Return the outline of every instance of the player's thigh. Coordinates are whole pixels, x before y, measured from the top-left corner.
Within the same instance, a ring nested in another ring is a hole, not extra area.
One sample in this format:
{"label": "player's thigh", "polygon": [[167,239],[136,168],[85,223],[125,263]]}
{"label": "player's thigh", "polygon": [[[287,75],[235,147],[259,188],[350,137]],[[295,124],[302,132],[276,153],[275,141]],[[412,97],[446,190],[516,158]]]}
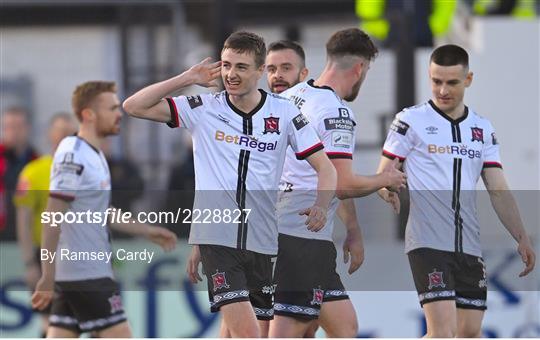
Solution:
{"label": "player's thigh", "polygon": [[269,338],[302,338],[308,331],[316,320],[314,319],[298,318],[285,315],[275,315],[273,319],[270,323],[269,334]]}
{"label": "player's thigh", "polygon": [[[333,247],[333,242],[309,239],[280,234],[278,255],[274,274],[276,286],[274,301],[274,314],[284,316],[306,320],[318,318],[324,295],[325,277],[326,271],[324,264],[328,257],[326,249]],[[304,334],[297,334],[298,338]]]}
{"label": "player's thigh", "polygon": [[131,329],[127,321],[122,322],[96,332],[99,338],[131,338],[132,334]]}
{"label": "player's thigh", "polygon": [[424,313],[427,325],[427,337],[446,338],[451,338],[456,336],[457,330],[457,314],[455,302],[454,300],[441,300],[425,303],[423,306]]}
{"label": "player's thigh", "polygon": [[[273,305],[274,284],[273,279],[273,269],[272,256],[270,255],[258,253],[250,251],[244,251],[247,260],[246,269],[246,278],[249,291],[249,298],[256,316],[258,320],[264,321],[268,321],[272,319],[274,314]],[[263,326],[268,323],[262,323]]]}
{"label": "player's thigh", "polygon": [[263,338],[268,338],[269,334],[270,320],[264,320],[258,319],[258,323],[260,332],[260,337]]}
{"label": "player's thigh", "polygon": [[221,307],[227,304],[244,301],[249,301],[249,291],[247,283],[243,251],[223,246],[211,245],[200,245],[201,259],[205,276],[207,277],[208,289],[211,308],[211,312],[215,313],[219,311]]}
{"label": "player's thigh", "polygon": [[232,338],[240,338],[249,337],[253,338],[260,337],[260,333],[259,326],[251,305],[250,301],[240,301],[221,306],[220,311],[223,316],[223,320]]}
{"label": "player's thigh", "polygon": [[319,324],[325,331],[328,337],[333,338],[340,337],[353,338],[357,336],[358,328],[357,318],[354,307],[349,299],[340,299],[342,300],[326,301],[322,304],[319,320]]}
{"label": "player's thigh", "polygon": [[459,338],[468,338],[481,337],[481,326],[484,314],[483,310],[457,308],[457,332],[456,336]]}
{"label": "player's thigh", "polygon": [[48,330],[47,331],[47,338],[78,338],[80,334],[76,331],[72,329],[63,328],[54,326],[49,326]]}

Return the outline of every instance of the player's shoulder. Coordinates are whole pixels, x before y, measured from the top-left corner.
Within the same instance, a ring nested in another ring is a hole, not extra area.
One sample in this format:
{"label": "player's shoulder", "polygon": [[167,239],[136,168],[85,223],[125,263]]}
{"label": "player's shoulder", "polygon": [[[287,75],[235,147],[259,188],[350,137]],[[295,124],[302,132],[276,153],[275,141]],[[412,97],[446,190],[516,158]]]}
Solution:
{"label": "player's shoulder", "polygon": [[53,158],[55,163],[68,162],[91,162],[95,160],[94,155],[99,155],[100,151],[82,138],[77,136],[68,136],[63,139],[58,146],[55,153]]}
{"label": "player's shoulder", "polygon": [[430,105],[429,101],[427,101],[422,103],[402,109],[399,113],[396,114],[396,118],[400,120],[409,124],[422,120],[426,119],[430,117],[429,112]]}
{"label": "player's shoulder", "polygon": [[488,129],[493,129],[493,126],[490,120],[486,117],[477,113],[473,108],[469,107],[467,107],[468,113],[469,118],[473,121],[473,124],[484,127]]}

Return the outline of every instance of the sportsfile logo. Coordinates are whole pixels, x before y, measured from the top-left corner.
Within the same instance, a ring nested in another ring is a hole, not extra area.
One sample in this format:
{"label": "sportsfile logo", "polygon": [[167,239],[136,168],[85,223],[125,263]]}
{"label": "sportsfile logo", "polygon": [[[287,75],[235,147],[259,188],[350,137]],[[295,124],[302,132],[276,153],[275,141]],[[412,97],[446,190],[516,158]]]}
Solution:
{"label": "sportsfile logo", "polygon": [[277,141],[273,142],[274,143],[268,142],[260,142],[254,139],[247,136],[229,135],[222,131],[217,130],[215,134],[215,139],[218,141],[224,141],[222,142],[237,144],[237,145],[252,149],[256,149],[257,151],[264,152],[268,150],[275,150],[277,146]]}
{"label": "sportsfile logo", "polygon": [[467,148],[467,145],[452,145],[440,146],[433,144],[428,144],[428,152],[431,153],[448,154],[455,155],[466,156],[471,159],[476,158],[481,158],[481,151]]}

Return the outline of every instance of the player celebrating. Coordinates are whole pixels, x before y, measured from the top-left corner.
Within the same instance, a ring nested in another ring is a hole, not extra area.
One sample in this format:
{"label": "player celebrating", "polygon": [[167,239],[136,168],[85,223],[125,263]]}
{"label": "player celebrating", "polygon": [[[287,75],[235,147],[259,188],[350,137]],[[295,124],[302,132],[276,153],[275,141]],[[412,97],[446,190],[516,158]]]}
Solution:
{"label": "player celebrating", "polygon": [[[52,300],[51,313],[47,337],[75,337],[84,332],[93,332],[101,337],[131,337],[131,331],[125,316],[117,283],[114,280],[111,263],[100,259],[61,260],[59,249],[68,249],[70,253],[111,252],[109,229],[100,223],[85,220],[84,223],[63,223],[60,227],[44,224],[42,232],[42,275],[36,286],[36,291],[32,297],[32,306],[40,310],[46,308]],[[80,85],[75,89],[72,100],[73,108],[80,123],[78,135],[64,138],[56,150],[53,161],[49,198],[46,211],[50,213],[62,214],[68,211],[79,213],[89,211],[105,216],[110,203],[110,173],[103,153],[99,148],[105,137],[119,133],[121,115],[120,104],[116,94],[116,88],[114,82],[92,81]],[[174,248],[176,241],[175,234],[161,227],[154,227],[130,221],[126,224],[110,223],[111,227],[128,234],[143,236],[158,244],[166,250]],[[57,255],[56,260],[44,259],[43,253]]]}
{"label": "player celebrating", "polygon": [[[206,224],[192,223],[189,242],[198,246],[207,280],[212,312],[220,310],[231,337],[257,337],[267,332],[259,327],[255,317],[263,320],[272,318],[272,268],[271,257],[277,253],[277,224],[275,213],[276,192],[284,161],[286,148],[290,144],[299,159],[306,159],[318,175],[318,197],[303,213],[309,216],[305,222],[310,230],[318,231],[326,222],[326,211],[334,193],[336,182],[335,170],[322,150],[323,147],[311,125],[289,101],[257,89],[257,83],[263,74],[266,49],[263,39],[249,32],[235,32],[225,40],[220,62],[211,63],[206,59],[178,76],[150,86],[138,92],[124,102],[124,108],[134,116],[167,123],[172,127],[184,127],[192,132],[197,189],[194,208],[210,208],[214,211],[240,211],[240,218],[231,223],[226,222]],[[189,85],[215,86],[220,73],[225,87],[225,92],[186,97],[164,98]]]}
{"label": "player celebrating", "polygon": [[[430,59],[429,71],[432,93],[432,99],[425,103],[405,109],[397,114],[386,139],[379,169],[383,168],[393,159],[400,159],[407,174],[411,205],[405,239],[405,250],[408,256],[417,291],[427,322],[427,337],[481,337],[481,323],[486,306],[487,286],[486,272],[481,253],[478,218],[476,212],[476,185],[481,175],[488,191],[494,208],[502,223],[518,243],[518,251],[527,267],[519,276],[527,275],[535,266],[535,256],[530,240],[524,229],[517,206],[507,184],[501,165],[498,142],[492,125],[487,119],[478,115],[463,103],[465,91],[472,83],[473,75],[469,70],[468,53],[457,45],[445,45],[434,50]],[[383,189],[378,192],[382,198],[393,205],[395,210],[399,212],[399,201],[396,194]]]}
{"label": "player celebrating", "polygon": [[[270,327],[270,337],[301,337],[311,325],[311,321],[317,318],[329,337],[356,337],[358,328],[355,311],[336,271],[336,251],[332,241],[333,218],[339,202],[335,199],[331,205],[326,226],[319,233],[311,233],[297,217],[299,210],[313,203],[316,184],[313,171],[303,162],[296,160],[293,153],[288,152],[281,181],[283,190],[278,205],[279,249],[275,272],[276,290],[274,307],[276,316]],[[358,29],[347,29],[335,33],[327,43],[327,63],[323,72],[318,79],[299,84],[280,94],[292,100],[315,126],[318,133],[325,146],[325,150],[338,172],[338,194],[341,199],[366,195],[390,185],[394,191],[405,184],[405,175],[390,166],[380,175],[366,177],[354,174],[352,170],[352,157],[355,143],[353,113],[343,102],[355,99],[369,68],[370,61],[375,57],[377,50],[367,35]],[[361,244],[359,229],[355,227],[347,230],[350,244]],[[354,204],[349,200],[349,213],[354,212]]]}

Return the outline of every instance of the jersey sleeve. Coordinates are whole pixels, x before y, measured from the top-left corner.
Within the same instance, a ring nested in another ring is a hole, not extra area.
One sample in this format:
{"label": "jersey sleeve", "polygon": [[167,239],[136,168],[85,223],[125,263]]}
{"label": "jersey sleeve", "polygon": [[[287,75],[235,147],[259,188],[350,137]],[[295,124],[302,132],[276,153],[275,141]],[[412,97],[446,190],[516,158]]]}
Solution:
{"label": "jersey sleeve", "polygon": [[202,94],[200,95],[171,97],[165,98],[170,109],[171,119],[167,124],[170,128],[175,128],[179,127],[191,130],[195,127],[204,113],[205,109],[204,107],[207,101],[210,100],[211,96],[207,94]]}
{"label": "jersey sleeve", "polygon": [[391,125],[384,145],[382,155],[390,159],[398,158],[400,161],[404,161],[414,146],[414,133],[410,127],[410,122],[408,122],[403,111],[397,114]]}
{"label": "jersey sleeve", "polygon": [[485,139],[485,143],[483,153],[483,168],[490,168],[494,167],[498,168],[502,168],[502,164],[500,156],[500,147],[494,130],[492,126],[490,126],[488,138]]}
{"label": "jersey sleeve", "polygon": [[323,149],[324,147],[318,136],[313,126],[303,114],[291,104],[290,116],[288,124],[288,141],[296,155],[297,159],[301,160],[305,159],[316,152]]}
{"label": "jersey sleeve", "polygon": [[324,145],[326,153],[330,159],[342,158],[347,159],[352,159],[353,157],[355,144],[355,135],[354,133],[356,124],[352,118],[352,114],[346,107],[332,107],[330,108],[325,108],[318,114],[317,125],[317,131]]}
{"label": "jersey sleeve", "polygon": [[85,167],[78,154],[71,151],[57,151],[54,157],[51,174],[49,196],[67,201],[73,201],[76,197],[78,190],[83,190],[82,186]]}
{"label": "jersey sleeve", "polygon": [[35,189],[32,184],[32,177],[30,176],[31,172],[28,163],[28,165],[24,167],[19,176],[18,180],[15,194],[13,198],[13,202],[16,207],[21,207],[34,208],[36,200]]}

